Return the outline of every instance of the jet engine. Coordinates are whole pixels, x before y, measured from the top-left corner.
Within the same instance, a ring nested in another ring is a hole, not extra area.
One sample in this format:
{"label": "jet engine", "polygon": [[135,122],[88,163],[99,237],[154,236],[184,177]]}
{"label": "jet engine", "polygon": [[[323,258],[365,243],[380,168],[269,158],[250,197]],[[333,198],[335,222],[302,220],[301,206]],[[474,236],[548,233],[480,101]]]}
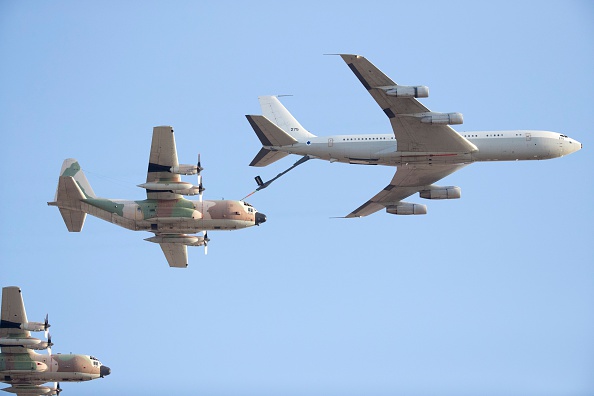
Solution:
{"label": "jet engine", "polygon": [[449,186],[447,187],[437,187],[425,190],[419,191],[419,197],[427,199],[459,199],[461,196],[461,191],[460,187],[454,186]]}
{"label": "jet engine", "polygon": [[421,113],[417,115],[422,123],[435,124],[439,124],[454,125],[463,123],[463,114],[455,112],[453,113],[440,113],[430,112],[428,113]]}
{"label": "jet engine", "polygon": [[427,209],[426,205],[421,204],[403,203],[405,202],[399,204],[386,207],[386,212],[390,214],[401,215],[418,215],[427,214]]}
{"label": "jet engine", "polygon": [[387,95],[391,96],[400,97],[404,97],[425,98],[429,96],[429,88],[426,86],[404,86],[399,85],[395,86],[386,86],[380,87]]}

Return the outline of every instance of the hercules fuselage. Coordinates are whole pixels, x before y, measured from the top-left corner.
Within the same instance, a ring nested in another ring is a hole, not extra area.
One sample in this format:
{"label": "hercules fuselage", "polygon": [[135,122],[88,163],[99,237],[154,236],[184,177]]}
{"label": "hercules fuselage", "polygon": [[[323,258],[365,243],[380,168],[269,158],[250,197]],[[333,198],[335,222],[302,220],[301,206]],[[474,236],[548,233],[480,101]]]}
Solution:
{"label": "hercules fuselage", "polygon": [[48,382],[75,382],[86,381],[96,379],[109,374],[111,370],[94,357],[88,355],[70,354],[55,354],[50,356],[46,354],[39,354],[32,351],[25,353],[14,353],[8,354],[0,353],[0,376],[3,382],[9,383],[13,385],[36,383],[42,384]]}
{"label": "hercules fuselage", "polygon": [[[164,233],[195,233],[207,230],[233,230],[245,228],[259,224],[257,212],[252,206],[245,202],[232,200],[194,201],[181,198],[173,200],[163,200],[151,199],[135,201],[98,198],[88,198],[80,200],[80,210],[91,215],[134,231],[146,231]],[[65,203],[60,203],[59,207],[65,207]]]}

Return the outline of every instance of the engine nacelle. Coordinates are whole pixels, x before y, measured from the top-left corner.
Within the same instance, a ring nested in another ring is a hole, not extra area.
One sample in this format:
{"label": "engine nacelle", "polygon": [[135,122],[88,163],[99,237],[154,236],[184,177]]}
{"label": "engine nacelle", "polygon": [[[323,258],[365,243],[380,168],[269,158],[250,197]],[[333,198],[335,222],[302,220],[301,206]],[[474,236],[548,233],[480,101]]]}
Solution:
{"label": "engine nacelle", "polygon": [[148,182],[137,186],[148,190],[159,191],[170,191],[177,194],[188,196],[198,195],[201,192],[199,187],[187,182],[178,182]]}
{"label": "engine nacelle", "polygon": [[199,194],[201,192],[200,191],[199,187],[195,186],[191,187],[193,188],[182,190],[174,190],[175,193],[186,196],[194,196]]}
{"label": "engine nacelle", "polygon": [[381,87],[387,95],[391,96],[400,97],[404,97],[425,98],[429,96],[429,88],[426,86],[385,86]]}
{"label": "engine nacelle", "polygon": [[197,174],[198,170],[197,165],[181,164],[177,166],[171,167],[170,170],[171,173],[185,175],[192,175]]}
{"label": "engine nacelle", "polygon": [[427,199],[459,199],[461,196],[461,191],[460,187],[454,186],[450,186],[446,187],[437,187],[426,190],[419,191],[419,197]]}
{"label": "engine nacelle", "polygon": [[171,243],[182,244],[188,246],[200,246],[204,245],[204,238],[200,236],[189,235],[185,234],[178,235],[159,235],[149,238],[144,239],[149,242],[158,243]]}
{"label": "engine nacelle", "polygon": [[427,209],[426,205],[420,204],[404,203],[400,204],[386,207],[386,212],[390,214],[401,215],[420,215],[427,214]]}
{"label": "engine nacelle", "polygon": [[24,330],[32,331],[37,332],[41,331],[45,331],[45,325],[44,323],[36,322],[28,322],[20,325],[19,327]]}
{"label": "engine nacelle", "polygon": [[454,125],[463,123],[463,115],[460,113],[454,112],[456,113],[437,113],[432,112],[428,113],[423,113],[419,114],[421,123],[436,124]]}
{"label": "engine nacelle", "polygon": [[50,343],[36,338],[0,338],[0,345],[4,347],[17,346],[21,346],[30,349],[38,350],[42,350],[47,349],[50,345]]}
{"label": "engine nacelle", "polygon": [[10,386],[12,387],[2,389],[2,390],[10,393],[28,395],[58,395],[58,387],[52,387],[37,385],[38,386],[32,385],[20,385],[18,386]]}

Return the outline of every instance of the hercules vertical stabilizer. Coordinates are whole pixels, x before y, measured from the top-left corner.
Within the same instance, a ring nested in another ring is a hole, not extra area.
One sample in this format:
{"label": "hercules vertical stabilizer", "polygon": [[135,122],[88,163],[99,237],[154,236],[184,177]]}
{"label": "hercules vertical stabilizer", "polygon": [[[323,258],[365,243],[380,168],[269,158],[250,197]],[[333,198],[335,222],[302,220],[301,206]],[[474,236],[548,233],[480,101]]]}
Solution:
{"label": "hercules vertical stabilizer", "polygon": [[47,203],[50,205],[58,207],[69,232],[81,232],[86,218],[86,213],[81,210],[81,200],[89,198],[95,198],[95,195],[79,164],[76,159],[69,158],[64,161],[61,170],[54,202]]}

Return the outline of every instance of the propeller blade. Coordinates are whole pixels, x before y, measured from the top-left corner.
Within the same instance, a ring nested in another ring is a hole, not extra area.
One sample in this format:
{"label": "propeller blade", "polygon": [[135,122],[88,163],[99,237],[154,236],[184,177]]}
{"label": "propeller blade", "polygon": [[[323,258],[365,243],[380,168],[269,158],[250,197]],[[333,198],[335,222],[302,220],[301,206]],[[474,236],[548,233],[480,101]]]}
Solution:
{"label": "propeller blade", "polygon": [[48,329],[51,325],[49,324],[48,315],[47,313],[44,322],[44,334],[45,338],[48,338]]}
{"label": "propeller blade", "polygon": [[201,160],[200,153],[198,154],[197,171],[197,178],[199,193],[199,202],[202,202],[203,198],[203,194],[204,188],[202,182],[202,177],[201,172],[203,169],[201,166]]}
{"label": "propeller blade", "polygon": [[47,352],[49,357],[51,357],[52,353],[51,347],[54,345],[52,341],[51,334],[48,334],[47,341]]}
{"label": "propeller blade", "polygon": [[204,252],[206,256],[208,252],[208,243],[209,241],[208,236],[206,230],[204,233]]}

